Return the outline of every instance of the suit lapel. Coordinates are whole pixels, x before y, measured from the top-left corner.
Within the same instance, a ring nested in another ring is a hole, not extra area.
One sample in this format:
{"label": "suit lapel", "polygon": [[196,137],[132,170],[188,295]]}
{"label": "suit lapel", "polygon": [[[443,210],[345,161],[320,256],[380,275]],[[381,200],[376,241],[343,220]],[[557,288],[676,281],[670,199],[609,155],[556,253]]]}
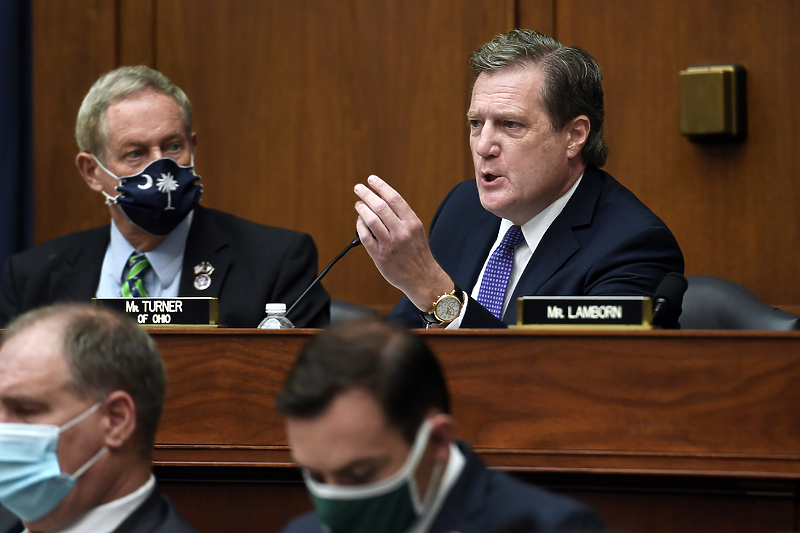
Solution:
{"label": "suit lapel", "polygon": [[[187,239],[184,255],[179,294],[181,296],[204,297],[219,297],[221,287],[231,263],[230,248],[224,233],[208,215],[206,209],[201,206],[196,206],[194,213],[192,223]],[[198,289],[202,284],[194,283],[200,273],[195,273],[195,267],[199,267],[205,262],[213,266],[213,272],[209,274],[210,284],[204,289]]]}
{"label": "suit lapel", "polygon": [[488,483],[488,471],[481,461],[465,443],[457,442],[458,447],[465,456],[466,464],[458,479],[451,489],[437,515],[429,531],[451,531],[461,533],[478,533],[482,532],[487,510],[486,507],[489,490]]}
{"label": "suit lapel", "polygon": [[104,226],[95,230],[98,234],[85,240],[85,244],[79,248],[75,248],[60,255],[52,255],[46,260],[50,265],[49,301],[86,301],[96,296],[104,258],[110,239],[110,226]]}
{"label": "suit lapel", "polygon": [[461,249],[462,256],[458,263],[454,276],[467,293],[471,293],[476,284],[479,273],[497,237],[501,219],[483,209],[481,214],[476,217],[469,231],[468,244]]}
{"label": "suit lapel", "polygon": [[[590,224],[592,220],[595,207],[601,191],[601,180],[593,168],[587,166],[580,184],[567,204],[545,233],[524,271],[512,295],[511,302],[516,302],[518,297],[536,295],[543,285],[563,266],[566,261],[580,249],[580,244],[574,233],[574,228]],[[517,305],[509,305],[503,318],[505,324],[515,324],[517,317]]]}

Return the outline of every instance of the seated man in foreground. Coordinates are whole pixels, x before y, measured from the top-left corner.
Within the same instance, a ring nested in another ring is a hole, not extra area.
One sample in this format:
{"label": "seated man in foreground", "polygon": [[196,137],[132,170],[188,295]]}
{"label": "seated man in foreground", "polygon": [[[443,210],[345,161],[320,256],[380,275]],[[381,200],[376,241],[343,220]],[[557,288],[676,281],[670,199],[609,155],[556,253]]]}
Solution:
{"label": "seated man in foreground", "polygon": [[0,533],[36,532],[103,533],[197,533],[158,488],[151,472],[152,447],[165,396],[166,378],[160,354],[150,336],[127,318],[105,309],[84,304],[62,304],[26,313],[11,324],[5,332],[0,350],[0,505]]}
{"label": "seated man in foreground", "polygon": [[490,471],[466,443],[454,441],[454,422],[449,413],[449,396],[440,364],[420,339],[403,329],[377,320],[342,323],[322,332],[309,343],[290,372],[276,403],[279,411],[286,417],[287,435],[294,459],[300,466],[316,510],[293,521],[284,529],[285,533],[357,533],[364,532],[403,533],[485,532],[521,520],[534,525],[533,531],[589,532],[606,530],[601,518],[592,510],[572,500],[520,482],[504,473]]}
{"label": "seated man in foreground", "polygon": [[683,273],[684,260],[677,242],[667,226],[626,188],[601,169],[609,153],[603,138],[604,107],[600,68],[592,56],[578,47],[566,47],[552,38],[530,30],[514,30],[487,43],[470,57],[475,76],[468,118],[475,179],[458,184],[441,203],[430,226],[430,240],[426,239],[424,227],[407,202],[377,175],[355,186],[358,235],[384,278],[405,294],[388,318],[411,327],[504,327],[517,321],[516,299],[521,296],[652,296],[661,280],[670,272]]}

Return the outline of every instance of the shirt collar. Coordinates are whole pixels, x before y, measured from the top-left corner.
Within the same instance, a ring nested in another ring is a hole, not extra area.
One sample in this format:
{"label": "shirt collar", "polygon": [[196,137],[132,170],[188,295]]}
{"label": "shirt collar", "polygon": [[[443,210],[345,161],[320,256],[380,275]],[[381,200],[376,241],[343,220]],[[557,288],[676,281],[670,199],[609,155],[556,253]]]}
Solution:
{"label": "shirt collar", "polygon": [[[584,174],[583,171],[576,181],[567,192],[523,225],[521,227],[522,232],[526,243],[532,251],[535,250],[547,230],[562,211],[572,196],[582,180]],[[510,220],[502,219],[500,227],[498,240],[502,240],[507,231],[513,224]]]}
{"label": "shirt collar", "polygon": [[[145,253],[161,286],[167,286],[179,274],[182,267],[182,251],[184,250],[194,213],[192,210],[186,217],[173,231],[166,236],[165,240],[154,249]],[[112,219],[111,226],[110,250],[111,272],[117,272],[121,275],[128,258],[136,250],[125,238]]]}
{"label": "shirt collar", "polygon": [[438,487],[436,497],[431,505],[417,520],[407,533],[423,533],[427,532],[437,515],[442,505],[464,469],[466,463],[466,459],[464,455],[460,450],[455,442],[450,443],[450,454],[447,465]]}

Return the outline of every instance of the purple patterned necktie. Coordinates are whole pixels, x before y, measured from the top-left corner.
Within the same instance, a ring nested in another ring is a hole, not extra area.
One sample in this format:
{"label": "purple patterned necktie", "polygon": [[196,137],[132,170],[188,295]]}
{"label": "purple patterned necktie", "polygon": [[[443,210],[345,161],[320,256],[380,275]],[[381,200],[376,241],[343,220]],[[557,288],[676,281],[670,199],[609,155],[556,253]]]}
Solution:
{"label": "purple patterned necktie", "polygon": [[479,303],[497,317],[501,318],[506,291],[512,269],[514,257],[514,249],[524,238],[520,227],[514,225],[509,228],[502,241],[492,254],[485,269],[477,299]]}

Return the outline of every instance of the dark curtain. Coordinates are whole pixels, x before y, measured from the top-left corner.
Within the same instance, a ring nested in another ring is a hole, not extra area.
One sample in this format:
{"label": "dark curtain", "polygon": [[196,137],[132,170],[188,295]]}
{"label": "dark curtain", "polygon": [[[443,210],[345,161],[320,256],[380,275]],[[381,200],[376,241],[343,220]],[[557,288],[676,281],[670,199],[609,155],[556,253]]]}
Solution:
{"label": "dark curtain", "polygon": [[32,241],[32,143],[31,126],[32,122],[31,103],[31,14],[28,0],[1,0],[0,5],[0,265],[5,265],[6,259],[13,253],[31,245]]}

